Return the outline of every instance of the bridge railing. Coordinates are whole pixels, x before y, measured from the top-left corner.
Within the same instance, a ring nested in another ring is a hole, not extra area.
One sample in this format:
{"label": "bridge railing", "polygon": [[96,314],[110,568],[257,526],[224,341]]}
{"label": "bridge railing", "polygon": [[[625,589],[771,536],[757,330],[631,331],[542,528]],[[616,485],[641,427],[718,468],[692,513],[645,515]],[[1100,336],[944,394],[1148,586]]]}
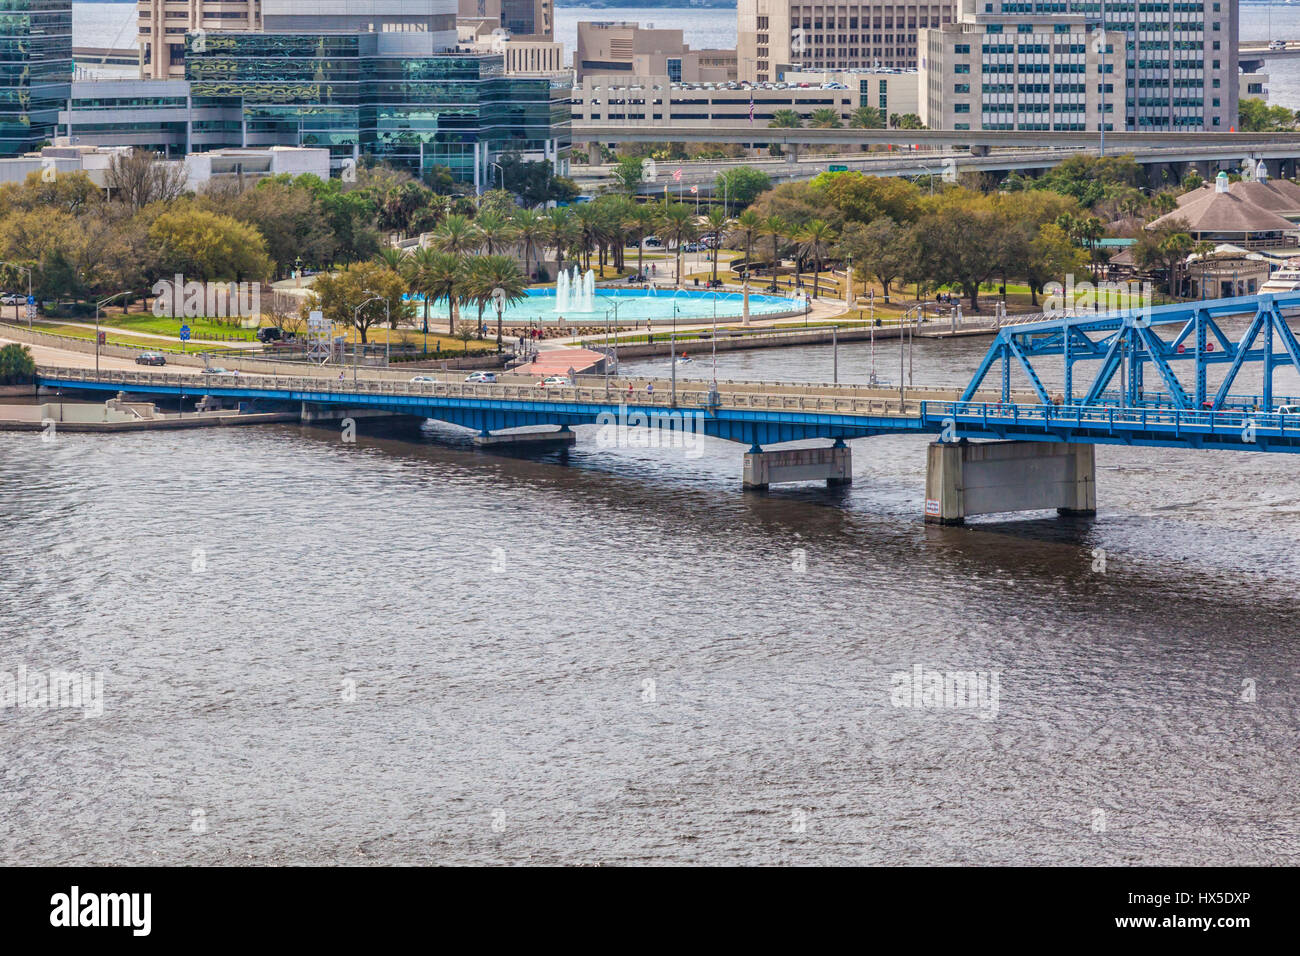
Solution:
{"label": "bridge railing", "polygon": [[[678,383],[675,395],[668,380],[651,380],[654,389],[619,387],[615,380],[608,385],[551,386],[438,382],[406,382],[244,374],[232,375],[187,375],[127,370],[116,371],[42,367],[38,371],[39,379],[90,382],[129,390],[131,386],[175,387],[194,395],[225,390],[244,392],[292,392],[294,399],[343,405],[349,396],[391,396],[395,398],[456,398],[611,405],[618,404],[697,410],[711,408],[706,382]],[[720,391],[718,408],[902,417],[918,417],[922,402],[911,398],[900,403],[897,398],[865,397],[831,391],[822,386],[823,392],[810,394],[775,394],[756,391]]]}
{"label": "bridge railing", "polygon": [[1232,431],[1241,431],[1249,427],[1295,433],[1300,438],[1300,415],[1253,411],[1238,408],[1215,411],[1146,406],[1128,407],[1113,405],[1051,405],[991,402],[948,402],[924,401],[922,405],[922,418],[930,423],[948,417],[961,422],[977,421],[992,425],[1040,423],[1045,427],[1055,425],[1065,427],[1134,427],[1148,429],[1165,426],[1177,432],[1186,428]]}

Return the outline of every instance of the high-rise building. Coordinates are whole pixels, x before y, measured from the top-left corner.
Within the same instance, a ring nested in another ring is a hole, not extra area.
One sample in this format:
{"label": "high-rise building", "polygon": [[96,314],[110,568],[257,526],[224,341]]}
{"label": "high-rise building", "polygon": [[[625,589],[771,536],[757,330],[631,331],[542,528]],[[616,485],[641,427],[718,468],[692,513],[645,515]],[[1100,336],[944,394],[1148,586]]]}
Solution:
{"label": "high-rise building", "polygon": [[[1107,129],[1152,130],[1229,130],[1236,122],[1238,89],[1237,22],[1238,0],[1167,0],[1158,4],[1139,0],[960,0],[958,23],[927,31],[922,42],[922,118],[933,128],[1005,129],[1099,129],[1104,120]],[[1098,39],[1104,25],[1105,43]]]}
{"label": "high-rise building", "polygon": [[68,100],[72,75],[72,21],[71,0],[6,0],[0,11],[0,156],[13,156],[32,149],[55,136],[59,110]]}
{"label": "high-rise building", "polygon": [[922,123],[933,129],[1076,131],[1123,128],[1125,61],[1115,53],[1123,48],[1124,34],[1110,31],[1101,36],[1081,15],[1054,14],[1046,17],[1020,12],[1008,23],[1006,17],[964,12],[957,22],[921,32],[920,102]]}
{"label": "high-rise building", "polygon": [[262,0],[138,0],[138,42],[141,52],[141,76],[150,79],[179,79],[184,77],[185,34],[201,30],[211,32],[227,32],[237,30],[255,31],[262,28]]}
{"label": "high-rise building", "polygon": [[915,69],[918,65],[917,35],[920,29],[937,27],[955,19],[955,2],[820,2],[813,0],[738,0],[738,71],[741,81],[778,82],[787,69],[826,70],[873,68]]}
{"label": "high-rise building", "polygon": [[656,29],[631,22],[597,21],[577,23],[577,40],[573,66],[578,79],[591,74],[626,74],[636,76],[667,76],[671,82],[724,82],[737,79],[736,51],[717,49],[694,50],[684,42],[682,29]]}
{"label": "high-rise building", "polygon": [[553,40],[554,34],[552,0],[458,0],[458,16],[463,19],[488,20],[518,40]]}

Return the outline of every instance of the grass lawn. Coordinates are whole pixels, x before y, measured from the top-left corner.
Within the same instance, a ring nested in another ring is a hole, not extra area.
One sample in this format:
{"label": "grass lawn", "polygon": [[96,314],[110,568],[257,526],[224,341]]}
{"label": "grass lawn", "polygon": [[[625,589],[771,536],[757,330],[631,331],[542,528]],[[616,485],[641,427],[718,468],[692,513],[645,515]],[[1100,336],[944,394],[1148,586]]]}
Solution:
{"label": "grass lawn", "polygon": [[[116,333],[110,331],[106,333],[106,344],[124,346],[164,352],[181,352],[179,340],[172,343]],[[48,322],[35,322],[31,327],[35,330],[93,342],[95,337],[95,329],[69,326]],[[203,348],[191,344],[186,351],[190,353],[201,352]]]}

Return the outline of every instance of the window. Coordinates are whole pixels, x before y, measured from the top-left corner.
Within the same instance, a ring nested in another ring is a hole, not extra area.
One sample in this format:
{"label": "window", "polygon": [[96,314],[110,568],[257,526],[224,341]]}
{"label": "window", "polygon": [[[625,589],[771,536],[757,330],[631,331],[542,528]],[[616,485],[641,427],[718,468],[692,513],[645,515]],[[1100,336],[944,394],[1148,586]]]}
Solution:
{"label": "window", "polygon": [[970,74],[970,64],[954,64],[954,73],[959,74]]}
{"label": "window", "polygon": [[682,77],[682,60],[679,58],[667,58],[667,71],[670,82],[680,82]]}
{"label": "window", "polygon": [[964,103],[954,104],[954,113],[970,113],[970,104]]}
{"label": "window", "polygon": [[960,55],[968,55],[970,52],[970,44],[954,44],[954,53]]}
{"label": "window", "polygon": [[954,85],[954,93],[970,93],[970,83],[958,83]]}

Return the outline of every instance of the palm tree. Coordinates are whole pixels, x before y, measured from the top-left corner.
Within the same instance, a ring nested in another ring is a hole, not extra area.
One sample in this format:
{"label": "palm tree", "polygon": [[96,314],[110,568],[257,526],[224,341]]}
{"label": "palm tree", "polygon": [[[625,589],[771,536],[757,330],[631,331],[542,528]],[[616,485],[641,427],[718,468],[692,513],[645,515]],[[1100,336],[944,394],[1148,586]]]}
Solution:
{"label": "palm tree", "polygon": [[779,249],[780,241],[790,232],[790,226],[782,217],[774,214],[763,220],[758,231],[759,235],[766,237],[770,236],[772,240],[772,276],[771,291],[777,291],[777,273],[779,266]]}
{"label": "palm tree", "polygon": [[638,250],[638,257],[637,276],[644,275],[643,261],[644,253],[643,239],[652,235],[659,225],[659,213],[655,206],[648,204],[637,205],[631,212],[630,216],[634,224],[632,234],[637,240]]}
{"label": "palm tree", "polygon": [[717,283],[718,257],[722,235],[727,231],[732,222],[723,208],[715,207],[708,214],[706,220],[707,229],[714,241],[712,271],[712,282]]}
{"label": "palm tree", "polygon": [[819,275],[823,258],[826,256],[837,237],[835,230],[824,220],[817,219],[811,221],[800,230],[797,236],[801,256],[813,257],[814,263],[814,284],[813,297],[819,297]]}
{"label": "palm tree", "polygon": [[664,236],[674,244],[676,257],[676,273],[678,286],[682,286],[682,243],[696,238],[697,228],[690,207],[684,204],[678,203],[669,206],[664,212],[662,221]]}
{"label": "palm tree", "polygon": [[751,269],[752,251],[755,238],[760,234],[761,220],[756,211],[751,208],[743,211],[734,221],[732,233],[732,241],[743,244],[745,251],[745,272],[747,276]]}
{"label": "palm tree", "polygon": [[452,252],[435,252],[429,268],[428,284],[429,293],[439,298],[445,296],[448,302],[449,334],[456,334],[457,301],[462,292],[465,279],[464,259]]}
{"label": "palm tree", "polygon": [[470,218],[461,214],[448,214],[432,233],[431,240],[434,248],[442,252],[463,255],[476,251],[482,243],[482,238],[478,229]]}
{"label": "palm tree", "polygon": [[392,271],[402,273],[407,255],[405,251],[395,246],[387,246],[379,251],[374,257],[374,261]]}
{"label": "palm tree", "polygon": [[536,255],[544,244],[547,233],[547,219],[534,209],[521,209],[515,214],[513,222],[515,237],[522,247],[526,275],[531,277],[533,273],[529,266],[532,257]]}
{"label": "palm tree", "polygon": [[598,231],[600,211],[593,203],[583,203],[573,207],[573,214],[578,230],[578,238],[583,255],[582,265],[584,269],[590,268],[590,249],[595,245]]}
{"label": "palm tree", "polygon": [[881,129],[885,127],[885,120],[880,110],[874,107],[863,105],[855,109],[850,116],[849,127],[863,129]]}
{"label": "palm tree", "polygon": [[842,128],[842,122],[836,110],[829,108],[819,108],[812,112],[809,119],[809,128],[834,129]]}
{"label": "palm tree", "polygon": [[888,119],[889,128],[894,129],[898,128],[901,118],[898,113],[890,113]]}
{"label": "palm tree", "polygon": [[803,121],[799,114],[793,109],[781,109],[774,112],[768,124],[768,128],[785,128],[789,129],[800,128],[803,126]]}
{"label": "palm tree", "polygon": [[481,237],[483,247],[489,256],[497,253],[514,241],[515,235],[513,224],[504,216],[494,210],[488,209],[479,213],[474,222]]}
{"label": "palm tree", "polygon": [[404,275],[412,292],[420,294],[423,299],[423,334],[428,335],[430,303],[436,297],[433,280],[435,262],[438,254],[435,250],[425,247],[417,247],[405,261]]}
{"label": "palm tree", "polygon": [[523,300],[527,295],[527,278],[520,270],[513,257],[501,255],[490,255],[478,258],[478,268],[477,273],[486,290],[486,300],[497,307],[497,329],[496,341],[498,352],[502,349],[503,336],[502,323],[502,312],[506,306]]}
{"label": "palm tree", "polygon": [[546,212],[547,221],[546,244],[556,251],[557,272],[562,270],[565,253],[576,242],[579,235],[579,226],[573,218],[569,207],[557,207]]}

